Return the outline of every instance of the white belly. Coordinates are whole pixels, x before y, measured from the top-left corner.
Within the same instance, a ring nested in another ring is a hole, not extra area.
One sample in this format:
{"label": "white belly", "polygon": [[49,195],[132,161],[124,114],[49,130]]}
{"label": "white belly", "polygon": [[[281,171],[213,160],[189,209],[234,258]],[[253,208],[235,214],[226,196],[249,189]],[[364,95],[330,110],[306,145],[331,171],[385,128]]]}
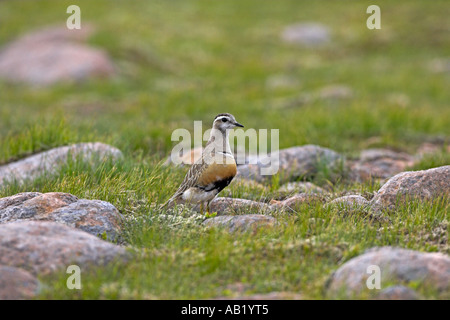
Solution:
{"label": "white belly", "polygon": [[183,200],[189,203],[195,203],[206,202],[212,200],[217,194],[217,190],[212,190],[207,192],[200,190],[196,188],[190,188],[184,192],[182,196]]}

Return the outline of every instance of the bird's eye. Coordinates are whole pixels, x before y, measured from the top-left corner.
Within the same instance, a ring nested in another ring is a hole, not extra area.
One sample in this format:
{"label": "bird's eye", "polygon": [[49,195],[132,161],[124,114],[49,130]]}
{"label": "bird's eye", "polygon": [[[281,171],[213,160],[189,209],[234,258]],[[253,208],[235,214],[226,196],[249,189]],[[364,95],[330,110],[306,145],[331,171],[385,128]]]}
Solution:
{"label": "bird's eye", "polygon": [[223,118],[222,121],[223,122],[227,122],[229,120],[227,118]]}

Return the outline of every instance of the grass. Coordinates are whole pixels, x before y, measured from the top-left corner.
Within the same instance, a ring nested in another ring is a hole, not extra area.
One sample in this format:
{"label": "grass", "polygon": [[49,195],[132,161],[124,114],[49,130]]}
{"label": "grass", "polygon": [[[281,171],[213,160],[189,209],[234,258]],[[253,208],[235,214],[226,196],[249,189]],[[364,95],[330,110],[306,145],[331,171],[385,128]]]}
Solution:
{"label": "grass", "polygon": [[[280,148],[316,143],[350,156],[367,147],[385,147],[412,153],[424,142],[439,141],[448,145],[450,136],[449,73],[433,73],[428,70],[430,60],[449,57],[447,1],[378,1],[382,14],[382,30],[371,31],[365,28],[367,1],[280,1],[275,5],[254,0],[217,2],[198,1],[113,1],[78,1],[82,14],[82,23],[93,23],[97,30],[88,43],[105,49],[117,65],[118,76],[110,80],[93,80],[79,84],[61,84],[42,89],[0,82],[0,165],[52,147],[85,141],[99,141],[113,145],[124,151],[124,160],[91,166],[77,161],[69,163],[55,175],[20,184],[7,184],[0,189],[0,197],[26,191],[67,192],[83,198],[106,200],[114,204],[129,221],[124,227],[123,240],[137,251],[137,257],[126,266],[115,265],[82,275],[83,290],[71,291],[65,287],[66,274],[43,280],[47,286],[38,298],[168,298],[210,298],[237,294],[233,286],[243,283],[246,294],[279,291],[299,292],[306,298],[316,299],[325,298],[324,286],[329,275],[344,262],[372,247],[390,245],[424,251],[438,251],[449,254],[448,237],[449,203],[416,203],[398,209],[390,218],[391,223],[369,222],[363,214],[339,214],[320,205],[300,206],[296,213],[276,215],[284,226],[254,234],[231,235],[222,230],[205,230],[194,218],[175,225],[171,219],[159,219],[155,204],[164,202],[175,190],[187,169],[162,166],[174,143],[169,139],[175,128],[193,129],[193,120],[203,120],[205,131],[216,114],[230,111],[247,128],[280,130]],[[1,1],[0,9],[0,46],[29,31],[52,24],[63,24],[67,16],[66,9],[70,1]],[[333,40],[329,45],[314,49],[283,43],[279,38],[283,28],[299,21],[317,21],[330,26]],[[329,189],[336,195],[349,190],[370,195],[379,188],[378,184],[351,184],[341,179],[331,179],[332,173],[325,165],[313,182]],[[265,201],[272,199],[279,184],[277,176],[263,188],[233,184],[228,190],[232,196]],[[308,104],[292,103],[302,96],[316,93],[328,85],[346,85],[354,92],[351,97],[334,100],[314,99]],[[418,170],[450,164],[449,152],[441,152],[425,157],[411,169]],[[290,85],[271,88],[270,79],[280,76],[295,79]],[[425,298],[435,298],[436,294],[418,286]]]}

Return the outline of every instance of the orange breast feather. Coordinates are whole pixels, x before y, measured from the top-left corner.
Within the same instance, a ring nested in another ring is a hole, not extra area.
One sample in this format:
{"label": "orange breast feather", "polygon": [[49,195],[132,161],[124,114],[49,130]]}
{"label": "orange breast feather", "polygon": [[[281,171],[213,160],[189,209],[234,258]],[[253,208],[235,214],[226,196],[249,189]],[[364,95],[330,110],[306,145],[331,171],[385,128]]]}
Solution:
{"label": "orange breast feather", "polygon": [[237,168],[235,163],[224,164],[212,163],[202,174],[199,179],[198,184],[204,186],[223,180],[231,178],[235,176],[237,172]]}

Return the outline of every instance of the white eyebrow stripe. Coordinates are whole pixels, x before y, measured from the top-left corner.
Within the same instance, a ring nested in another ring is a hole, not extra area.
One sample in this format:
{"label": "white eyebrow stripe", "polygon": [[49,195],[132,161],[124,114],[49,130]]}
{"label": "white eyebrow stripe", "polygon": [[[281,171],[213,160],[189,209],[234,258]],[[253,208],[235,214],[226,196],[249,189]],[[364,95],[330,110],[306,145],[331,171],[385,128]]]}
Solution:
{"label": "white eyebrow stripe", "polygon": [[231,119],[227,116],[221,116],[219,117],[218,117],[214,120],[217,121],[215,120],[220,120],[224,118],[229,119]]}

